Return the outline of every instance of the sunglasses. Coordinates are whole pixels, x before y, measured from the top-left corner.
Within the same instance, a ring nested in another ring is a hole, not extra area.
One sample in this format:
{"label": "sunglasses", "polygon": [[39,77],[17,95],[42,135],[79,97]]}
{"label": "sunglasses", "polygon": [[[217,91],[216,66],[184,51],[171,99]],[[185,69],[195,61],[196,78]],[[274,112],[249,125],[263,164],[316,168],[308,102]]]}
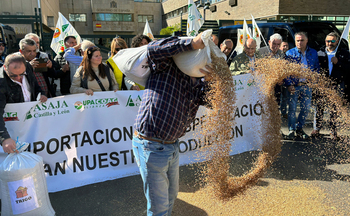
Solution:
{"label": "sunglasses", "polygon": [[327,43],[331,43],[329,42],[334,43],[337,41],[335,40],[326,40]]}
{"label": "sunglasses", "polygon": [[115,52],[116,50],[117,52],[123,49],[124,48],[115,48]]}
{"label": "sunglasses", "polygon": [[26,73],[26,72],[21,73],[23,74],[16,75],[18,74],[14,74],[10,72],[9,73],[9,77],[15,79],[13,78],[22,77],[27,74]]}
{"label": "sunglasses", "polygon": [[5,47],[5,44],[1,43],[0,46]]}

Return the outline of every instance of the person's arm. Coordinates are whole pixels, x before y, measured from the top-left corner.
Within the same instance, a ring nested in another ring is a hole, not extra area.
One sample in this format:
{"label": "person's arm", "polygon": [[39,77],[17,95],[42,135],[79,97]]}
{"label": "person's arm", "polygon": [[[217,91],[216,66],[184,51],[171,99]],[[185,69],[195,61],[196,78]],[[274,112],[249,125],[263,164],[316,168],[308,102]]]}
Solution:
{"label": "person's arm", "polygon": [[154,60],[159,61],[170,58],[173,56],[182,52],[204,48],[204,44],[201,38],[202,33],[193,38],[185,39],[180,39],[177,37],[170,37],[152,42],[148,45],[148,52],[150,57]]}
{"label": "person's arm", "polygon": [[87,89],[81,87],[81,83],[80,70],[82,70],[82,67],[79,67],[76,72],[73,78],[72,83],[70,89],[70,93],[73,94],[82,93],[86,93],[86,91]]}
{"label": "person's arm", "polygon": [[76,50],[72,47],[71,47],[67,49],[66,49],[65,53],[63,57],[70,63],[75,65],[78,66],[80,65],[83,59],[83,56],[76,56],[75,54]]}

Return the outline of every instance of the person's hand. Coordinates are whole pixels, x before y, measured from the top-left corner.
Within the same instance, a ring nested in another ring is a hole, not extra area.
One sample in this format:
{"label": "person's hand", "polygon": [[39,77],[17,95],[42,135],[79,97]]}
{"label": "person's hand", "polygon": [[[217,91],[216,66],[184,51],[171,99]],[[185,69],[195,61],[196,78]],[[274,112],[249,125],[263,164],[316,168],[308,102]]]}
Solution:
{"label": "person's hand", "polygon": [[331,61],[334,65],[338,63],[338,61],[337,56],[336,58],[335,56],[331,58]]}
{"label": "person's hand", "polygon": [[81,47],[81,43],[73,47],[75,50],[76,51],[80,49]]}
{"label": "person's hand", "polygon": [[52,68],[52,61],[49,59],[48,59],[46,67],[51,68]]}
{"label": "person's hand", "polygon": [[204,74],[204,77],[205,81],[210,81],[212,78],[212,74],[214,73],[214,69],[209,65],[206,65],[205,67],[207,70],[208,71],[201,69],[200,68],[200,72]]}
{"label": "person's hand", "polygon": [[90,89],[86,89],[85,92],[87,95],[91,95],[92,96],[93,95],[93,91]]}
{"label": "person's hand", "polygon": [[292,84],[291,86],[288,86],[287,90],[292,94],[296,93],[295,92],[295,88]]}
{"label": "person's hand", "polygon": [[34,59],[29,62],[32,67],[35,68],[37,67],[39,63],[35,57]]}
{"label": "person's hand", "polygon": [[193,37],[192,44],[193,49],[203,49],[205,46],[201,38],[201,36],[203,32],[199,34],[194,38]]}
{"label": "person's hand", "polygon": [[136,85],[133,85],[130,90],[135,90],[140,91],[140,87]]}
{"label": "person's hand", "polygon": [[45,95],[41,95],[39,101],[42,102],[46,102],[47,101],[47,97]]}
{"label": "person's hand", "polygon": [[19,153],[17,149],[16,151],[16,144],[14,140],[10,138],[6,139],[5,139],[2,144],[3,149],[5,153]]}
{"label": "person's hand", "polygon": [[62,68],[62,71],[65,72],[66,72],[70,69],[69,64],[65,64]]}
{"label": "person's hand", "polygon": [[114,92],[117,92],[118,90],[119,89],[115,89]]}

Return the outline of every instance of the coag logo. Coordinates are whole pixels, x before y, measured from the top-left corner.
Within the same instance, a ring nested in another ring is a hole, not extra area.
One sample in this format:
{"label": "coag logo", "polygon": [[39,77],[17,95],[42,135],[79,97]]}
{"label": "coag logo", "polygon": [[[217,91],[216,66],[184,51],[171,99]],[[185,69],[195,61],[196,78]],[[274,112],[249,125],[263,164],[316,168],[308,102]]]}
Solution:
{"label": "coag logo", "polygon": [[3,118],[5,122],[8,121],[19,121],[17,114],[17,112],[5,112],[3,116]]}
{"label": "coag logo", "polygon": [[247,85],[247,86],[251,87],[249,86],[255,86],[255,84],[256,84],[254,79],[250,80],[248,80]]}
{"label": "coag logo", "polygon": [[56,28],[54,33],[53,38],[56,38],[60,36],[61,32],[62,31],[58,28]]}
{"label": "coag logo", "polygon": [[83,108],[85,109],[89,108],[93,108],[110,107],[115,105],[119,105],[118,98],[101,98],[103,99],[85,100],[82,102],[78,101],[74,104],[76,109],[78,109],[78,110]]}
{"label": "coag logo", "polygon": [[142,101],[141,97],[140,96],[139,94],[137,97],[138,98],[132,99],[131,95],[130,95],[127,102],[126,107],[130,106],[128,107],[140,106],[140,105]]}

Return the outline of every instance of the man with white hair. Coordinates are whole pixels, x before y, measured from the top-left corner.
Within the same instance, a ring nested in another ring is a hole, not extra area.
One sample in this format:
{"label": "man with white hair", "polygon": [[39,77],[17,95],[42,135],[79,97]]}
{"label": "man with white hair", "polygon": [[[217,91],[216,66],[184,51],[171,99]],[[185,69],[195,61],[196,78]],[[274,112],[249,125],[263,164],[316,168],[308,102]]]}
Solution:
{"label": "man with white hair", "polygon": [[246,73],[251,70],[253,72],[256,58],[258,58],[259,54],[258,54],[256,49],[257,45],[255,39],[250,38],[245,41],[244,48],[243,52],[235,57],[229,67],[231,71],[232,75],[237,75]]}
{"label": "man with white hair", "polygon": [[[23,38],[19,43],[20,48],[19,53],[24,57],[27,62],[26,67],[26,71],[32,71],[34,74],[40,87],[47,97],[56,97],[55,91],[49,81],[49,77],[56,78],[60,76],[54,69],[52,66],[52,62],[49,59],[46,53],[40,53],[39,58],[37,58],[37,46],[35,41],[29,38]],[[47,63],[39,63],[39,59],[43,59]]]}
{"label": "man with white hair", "polygon": [[264,57],[270,57],[282,59],[284,58],[284,54],[283,51],[280,50],[280,47],[282,42],[282,38],[280,34],[276,33],[270,36],[270,38],[269,43],[268,41],[269,46],[266,46],[259,49],[259,54]]}

